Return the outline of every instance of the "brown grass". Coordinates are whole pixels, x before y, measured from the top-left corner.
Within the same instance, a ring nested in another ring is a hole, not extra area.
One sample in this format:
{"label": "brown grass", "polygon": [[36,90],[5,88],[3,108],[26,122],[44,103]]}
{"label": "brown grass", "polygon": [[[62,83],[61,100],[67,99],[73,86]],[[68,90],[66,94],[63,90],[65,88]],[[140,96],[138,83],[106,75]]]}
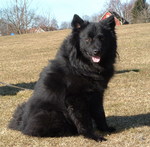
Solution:
{"label": "brown grass", "polygon": [[[14,146],[23,147],[92,147],[149,147],[150,143],[150,70],[150,24],[138,24],[136,25],[128,25],[117,27],[118,45],[118,52],[120,56],[117,61],[116,67],[117,73],[111,81],[108,89],[105,95],[105,106],[108,123],[116,127],[117,128],[117,132],[113,134],[104,134],[108,141],[100,143],[86,139],[81,136],[77,137],[51,138],[38,138],[25,136],[19,132],[7,129],[7,125],[17,105],[28,99],[33,92],[27,90],[21,91],[13,88],[9,88],[1,84],[0,86],[0,147],[10,147]],[[33,88],[34,83],[38,78],[38,76],[42,68],[47,65],[49,59],[54,58],[56,51],[59,47],[61,42],[70,31],[69,29],[64,31],[59,31],[37,34],[30,34],[18,36],[14,36],[0,37],[0,82],[5,82],[28,88]]]}

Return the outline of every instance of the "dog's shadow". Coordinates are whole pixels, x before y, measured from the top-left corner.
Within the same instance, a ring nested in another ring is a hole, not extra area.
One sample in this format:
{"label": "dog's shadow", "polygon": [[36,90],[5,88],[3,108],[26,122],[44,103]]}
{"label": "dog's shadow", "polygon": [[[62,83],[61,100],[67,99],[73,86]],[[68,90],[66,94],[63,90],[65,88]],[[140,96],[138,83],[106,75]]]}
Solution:
{"label": "dog's shadow", "polygon": [[111,126],[114,126],[116,129],[116,133],[119,132],[121,132],[127,129],[140,127],[145,126],[150,126],[150,113],[146,113],[148,114],[142,114],[130,116],[111,116],[107,117],[108,124]]}
{"label": "dog's shadow", "polygon": [[[9,86],[2,86],[0,85],[1,86],[0,89],[0,96],[11,95],[16,95],[19,91],[23,90],[21,89]],[[31,82],[29,83],[22,83],[14,84],[14,86],[21,87],[22,88],[26,88],[32,90],[33,90],[36,83],[37,82]],[[121,74],[131,72],[138,72],[141,70],[137,69],[130,69],[128,70],[124,70],[116,71],[115,74]]]}
{"label": "dog's shadow", "polygon": [[37,82],[32,82],[28,83],[22,83],[14,84],[12,85],[17,87],[6,86],[8,85],[4,86],[1,86],[0,89],[0,96],[11,95],[16,95],[19,91],[24,90],[19,88],[21,88],[30,89],[28,90],[33,90],[36,83]]}
{"label": "dog's shadow", "polygon": [[140,72],[140,70],[138,69],[128,69],[126,70],[120,70],[115,72],[115,74],[120,74],[132,72]]}

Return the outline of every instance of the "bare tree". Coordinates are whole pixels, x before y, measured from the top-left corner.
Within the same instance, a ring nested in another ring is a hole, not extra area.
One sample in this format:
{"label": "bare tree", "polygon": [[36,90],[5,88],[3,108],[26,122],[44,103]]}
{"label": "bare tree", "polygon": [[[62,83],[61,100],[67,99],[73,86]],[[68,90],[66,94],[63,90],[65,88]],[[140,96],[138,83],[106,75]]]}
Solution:
{"label": "bare tree", "polygon": [[3,10],[0,10],[0,35],[7,35],[9,32],[8,28],[8,24],[7,20],[3,17]]}
{"label": "bare tree", "polygon": [[19,34],[26,33],[28,28],[31,26],[35,17],[35,13],[34,11],[30,9],[30,5],[32,1],[33,0],[11,0],[13,1],[9,1],[11,2],[11,6],[9,6],[5,9],[3,10],[4,16],[4,17],[8,22],[10,25],[10,29],[11,27],[12,31]]}
{"label": "bare tree", "polygon": [[117,13],[121,16],[123,16],[123,10],[122,12],[123,8],[123,5],[121,1],[122,0],[108,0],[106,3],[107,9],[111,11],[113,11]]}
{"label": "bare tree", "polygon": [[43,15],[42,13],[40,17],[39,15],[39,22],[38,26],[42,28],[46,31],[50,31],[51,23],[52,17],[50,12],[44,12]]}
{"label": "bare tree", "polygon": [[51,14],[47,12],[48,13],[44,13],[41,15],[36,16],[34,25],[32,26],[35,27],[39,27],[43,29],[45,31],[51,31],[59,29],[58,28],[58,24],[56,19],[51,17]]}
{"label": "bare tree", "polygon": [[60,28],[61,29],[67,29],[71,28],[70,22],[67,22],[65,21],[61,23]]}
{"label": "bare tree", "polygon": [[7,28],[7,22],[3,19],[1,17],[0,22],[0,36],[3,35],[7,35],[8,33],[8,28],[7,30],[8,26]]}
{"label": "bare tree", "polygon": [[54,17],[51,21],[51,29],[53,30],[57,30],[58,28],[58,24],[56,19]]}
{"label": "bare tree", "polygon": [[121,0],[108,0],[106,3],[107,10],[116,12],[117,13],[122,17],[126,19],[127,21],[131,23],[132,21],[132,11],[134,4],[136,0],[129,0],[131,1],[127,0],[122,2]]}
{"label": "bare tree", "polygon": [[123,16],[127,21],[131,23],[132,21],[132,11],[135,1],[136,0],[130,0],[129,2],[127,1],[123,3],[122,12],[123,10]]}
{"label": "bare tree", "polygon": [[[38,15],[37,17],[36,15],[35,22],[32,27],[37,27],[46,28],[50,26],[50,19],[42,15]],[[47,31],[49,30],[44,30]]]}

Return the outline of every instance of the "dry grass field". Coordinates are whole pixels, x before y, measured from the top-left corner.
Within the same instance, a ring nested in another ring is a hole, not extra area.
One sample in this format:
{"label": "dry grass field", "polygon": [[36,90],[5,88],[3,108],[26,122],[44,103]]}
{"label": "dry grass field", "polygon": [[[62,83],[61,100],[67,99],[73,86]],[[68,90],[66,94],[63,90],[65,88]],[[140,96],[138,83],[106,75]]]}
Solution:
{"label": "dry grass field", "polygon": [[[119,56],[116,65],[116,74],[109,84],[109,88],[105,94],[105,107],[108,123],[113,126],[118,130],[112,134],[102,134],[109,140],[101,143],[86,139],[81,136],[75,137],[53,138],[43,138],[29,137],[24,135],[19,132],[7,129],[7,125],[17,105],[28,99],[33,92],[29,90],[21,90],[13,88],[0,84],[0,147],[149,147],[150,145],[150,24],[139,24],[135,25],[128,25],[117,27],[116,30],[118,38],[118,50]],[[53,59],[63,39],[69,34],[70,30],[65,30],[63,31],[58,31],[36,34],[29,34],[25,35],[0,37],[0,82],[4,82],[16,85],[17,86],[33,89],[35,83],[42,68],[47,65],[49,59]]]}

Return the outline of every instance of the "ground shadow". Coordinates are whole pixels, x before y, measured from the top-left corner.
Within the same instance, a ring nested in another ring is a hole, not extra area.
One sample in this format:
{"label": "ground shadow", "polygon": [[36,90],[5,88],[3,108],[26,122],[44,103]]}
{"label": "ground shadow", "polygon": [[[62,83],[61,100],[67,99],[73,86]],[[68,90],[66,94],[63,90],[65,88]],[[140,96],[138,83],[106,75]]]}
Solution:
{"label": "ground shadow", "polygon": [[[20,91],[24,89],[14,88],[16,87],[5,86],[1,86],[0,89],[0,96],[11,95],[15,95]],[[29,82],[31,83],[26,83],[12,84],[15,86],[28,89],[31,90],[33,90],[36,83],[37,82]]]}
{"label": "ground shadow", "polygon": [[131,72],[139,72],[141,70],[137,69],[130,69],[128,70],[124,70],[116,71],[115,74],[119,74]]}
{"label": "ground shadow", "polygon": [[150,126],[150,113],[146,113],[148,114],[142,114],[131,116],[113,116],[107,117],[108,124],[111,126],[115,126],[114,127],[116,126],[116,132],[121,132],[127,129],[138,127],[145,126]]}
{"label": "ground shadow", "polygon": [[[16,95],[19,91],[23,90],[18,88],[7,86],[1,86],[0,89],[0,96],[11,95]],[[32,82],[28,83],[24,83],[14,84],[14,86],[21,87],[21,88],[25,88],[33,90],[34,88],[34,84],[35,86],[36,82]],[[141,70],[137,69],[130,69],[128,70],[124,70],[116,71],[115,74],[121,74],[129,72],[138,72]]]}

